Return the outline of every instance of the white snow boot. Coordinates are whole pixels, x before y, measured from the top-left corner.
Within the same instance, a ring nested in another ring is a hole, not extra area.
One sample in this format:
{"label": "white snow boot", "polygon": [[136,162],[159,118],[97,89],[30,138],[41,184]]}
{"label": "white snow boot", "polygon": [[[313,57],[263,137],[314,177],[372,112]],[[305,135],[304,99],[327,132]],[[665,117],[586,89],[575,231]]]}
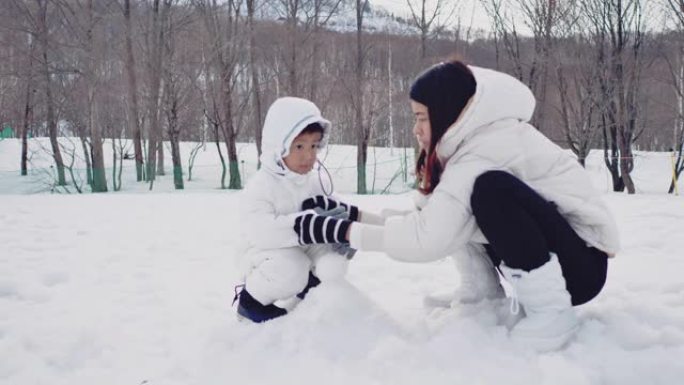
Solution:
{"label": "white snow boot", "polygon": [[508,268],[503,262],[500,267],[502,274],[514,289],[511,310],[515,314],[519,309],[521,303],[526,315],[510,330],[510,338],[517,343],[541,351],[557,350],[567,343],[573,336],[578,326],[578,320],[572,306],[570,294],[566,289],[566,283],[557,256],[551,252],[551,258],[547,263],[529,272],[519,269]]}
{"label": "white snow boot", "polygon": [[455,304],[472,304],[477,303],[485,299],[494,299],[506,297],[499,280],[499,276],[496,270],[488,256],[469,250],[469,252],[458,255],[452,257],[454,261],[461,278],[461,282],[460,287],[454,290],[433,293],[426,296],[423,301],[425,307],[432,308],[441,307],[448,308]]}

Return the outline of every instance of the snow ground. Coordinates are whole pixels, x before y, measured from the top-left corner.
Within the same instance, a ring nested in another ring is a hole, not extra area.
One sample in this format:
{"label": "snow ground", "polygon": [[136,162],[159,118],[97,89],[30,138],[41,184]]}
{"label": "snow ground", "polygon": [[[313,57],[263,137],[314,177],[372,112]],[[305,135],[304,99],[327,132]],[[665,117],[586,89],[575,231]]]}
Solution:
{"label": "snow ground", "polygon": [[[595,300],[578,308],[582,324],[576,339],[562,351],[540,354],[510,344],[504,327],[497,324],[492,303],[445,310],[424,310],[421,300],[426,293],[458,286],[458,278],[449,260],[428,264],[403,264],[376,253],[358,253],[352,261],[346,283],[321,285],[290,315],[259,326],[237,321],[231,303],[237,276],[233,261],[240,223],[235,216],[238,193],[218,190],[203,177],[187,192],[167,192],[163,180],[152,194],[143,189],[99,195],[18,194],[0,195],[0,384],[173,384],[449,384],[680,384],[684,379],[684,305],[683,254],[684,197],[662,195],[662,156],[644,154],[641,170],[637,168],[642,193],[634,196],[609,193],[605,195],[619,222],[624,250],[610,262],[607,286]],[[411,205],[407,194],[376,196],[345,196],[365,209],[402,208]],[[0,176],[0,191],[22,191],[15,179]],[[8,147],[0,141],[0,167],[11,171],[13,166],[4,164]],[[606,179],[589,165],[598,183]],[[344,178],[338,190],[352,191]]]}

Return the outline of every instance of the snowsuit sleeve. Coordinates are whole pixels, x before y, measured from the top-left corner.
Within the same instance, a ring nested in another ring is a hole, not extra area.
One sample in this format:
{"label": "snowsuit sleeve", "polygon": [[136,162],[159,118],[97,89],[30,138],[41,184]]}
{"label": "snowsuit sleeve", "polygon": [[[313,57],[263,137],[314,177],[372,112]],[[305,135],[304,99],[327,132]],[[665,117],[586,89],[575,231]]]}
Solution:
{"label": "snowsuit sleeve", "polygon": [[261,249],[272,249],[299,246],[297,235],[293,229],[295,218],[301,214],[301,212],[296,212],[289,214],[278,214],[273,202],[275,201],[270,196],[274,191],[262,188],[258,188],[259,183],[255,183],[245,189],[242,193],[242,197],[240,207],[240,211],[245,239],[251,246]]}

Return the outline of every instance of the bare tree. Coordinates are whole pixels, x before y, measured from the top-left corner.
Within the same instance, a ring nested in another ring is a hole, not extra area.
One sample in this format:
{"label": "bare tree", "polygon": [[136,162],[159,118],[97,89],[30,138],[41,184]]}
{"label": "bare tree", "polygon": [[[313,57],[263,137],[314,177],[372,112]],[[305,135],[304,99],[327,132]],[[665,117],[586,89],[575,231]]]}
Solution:
{"label": "bare tree", "polygon": [[546,105],[549,76],[555,31],[560,19],[576,8],[575,0],[568,0],[561,2],[554,0],[517,0],[517,1],[525,16],[524,20],[533,33],[534,53],[530,67],[529,78],[529,85],[537,97],[540,107],[536,109],[533,123],[545,130],[546,126]]}
{"label": "bare tree", "polygon": [[355,95],[354,100],[355,118],[355,122],[357,133],[357,193],[362,194],[367,194],[366,177],[367,152],[370,133],[370,127],[364,124],[363,114],[364,96],[364,67],[365,55],[363,41],[363,12],[367,0],[356,0],[356,21],[357,25],[356,36],[356,57],[355,80]]}
{"label": "bare tree", "polygon": [[[201,94],[203,118],[203,125],[210,127],[219,158],[221,167],[221,189],[226,189],[225,178],[227,174],[227,168],[224,156],[221,150],[221,141],[219,125],[220,115],[218,107],[216,103],[214,82],[209,79],[211,75],[210,64],[207,60],[205,53],[207,46],[202,39],[201,67],[200,81],[197,85]],[[188,172],[190,178],[192,174],[192,165],[189,165]],[[194,161],[194,157],[192,154],[189,160]]]}
{"label": "bare tree", "polygon": [[236,141],[238,132],[234,124],[234,86],[241,52],[242,42],[239,35],[239,20],[240,8],[239,3],[234,0],[229,0],[222,6],[218,4],[217,0],[193,0],[194,5],[202,17],[207,35],[210,40],[210,66],[211,72],[209,76],[212,82],[218,82],[217,92],[210,95],[211,98],[216,98],[219,102],[210,104],[218,109],[220,113],[208,115],[220,116],[218,122],[221,128],[227,148],[229,164],[230,180],[228,188],[233,189],[239,189],[242,185],[237,154]]}
{"label": "bare tree", "polygon": [[[451,15],[451,14],[442,20],[438,19],[444,16],[447,0],[435,0],[434,5],[431,9],[427,9],[430,5],[427,0],[417,0],[418,4],[414,6],[414,0],[406,0],[410,10],[412,20],[414,24],[419,31],[421,44],[420,49],[421,62],[425,62],[427,51],[427,42],[431,37],[440,32]],[[454,13],[452,8],[450,13]]]}
{"label": "bare tree", "polygon": [[[83,114],[80,112],[83,110],[82,105],[76,97],[70,97],[63,110],[64,120],[69,122],[73,132],[78,136],[80,142],[83,155],[83,159],[85,163],[86,183],[91,187],[93,183],[92,158],[90,150],[91,146],[89,134]],[[71,153],[72,157],[76,153]]]}
{"label": "bare tree", "polygon": [[574,7],[563,13],[558,25],[558,49],[554,50],[554,59],[550,64],[554,65],[557,79],[557,88],[560,101],[558,108],[566,144],[577,156],[579,163],[584,166],[590,151],[596,143],[600,132],[600,126],[601,118],[605,112],[607,104],[602,95],[600,84],[601,68],[596,65],[596,50],[590,48],[592,43],[586,31],[586,25],[580,22],[580,10]]}
{"label": "bare tree", "polygon": [[152,12],[151,28],[149,33],[148,52],[148,65],[147,72],[149,93],[147,101],[147,110],[149,121],[147,160],[146,175],[150,184],[150,189],[152,189],[156,174],[163,174],[163,165],[162,160],[159,154],[163,154],[163,138],[161,129],[160,114],[160,101],[162,68],[163,60],[164,25],[172,4],[173,0],[153,0],[151,13]]}
{"label": "bare tree", "polygon": [[172,70],[165,69],[164,97],[165,101],[164,104],[167,121],[167,128],[171,147],[174,181],[174,185],[176,189],[184,189],[182,166],[179,143],[179,139],[181,130],[181,126],[179,120],[181,98],[180,91],[179,79],[173,74]]}
{"label": "bare tree", "polygon": [[246,0],[248,22],[249,42],[249,63],[252,82],[252,93],[254,109],[252,125],[254,129],[257,152],[258,163],[257,167],[260,168],[261,163],[262,143],[262,103],[260,73],[256,60],[256,33],[254,16],[257,0]]}
{"label": "bare tree", "polygon": [[642,53],[644,38],[643,6],[639,0],[581,0],[583,11],[588,20],[587,26],[592,26],[594,45],[598,51],[597,64],[602,70],[603,75],[599,80],[603,98],[609,102],[602,119],[602,124],[604,147],[604,161],[612,175],[614,191],[626,191],[631,194],[635,193],[635,187],[631,175],[634,165],[632,146],[638,134],[641,110],[638,100],[641,90],[641,75],[644,65],[644,59]]}
{"label": "bare tree", "polygon": [[284,10],[287,29],[287,50],[284,50],[286,57],[284,61],[287,69],[287,90],[289,95],[295,96],[299,96],[299,73],[298,68],[300,46],[299,27],[300,16],[303,6],[303,0],[280,0]]}
{"label": "bare tree", "polygon": [[[560,20],[569,12],[576,7],[575,0],[560,2],[556,0],[514,0],[509,4],[503,0],[480,0],[493,21],[495,43],[497,47],[497,63],[499,58],[499,41],[503,44],[506,57],[511,64],[516,77],[528,85],[538,100],[538,107],[533,118],[533,124],[542,131],[546,131],[546,105],[548,84],[555,30]],[[533,53],[528,55],[523,48],[526,38],[519,35],[518,26],[515,20],[521,20],[532,33]]]}
{"label": "bare tree", "polygon": [[[49,56],[50,45],[48,17],[48,7],[51,0],[35,0],[37,8],[37,16],[35,20],[37,28],[38,39],[40,43],[42,59],[41,63],[42,67],[42,74],[44,81],[47,115],[46,119],[50,140],[53,157],[56,166],[57,174],[57,186],[66,186],[65,168],[60,149],[58,138],[58,133],[57,118],[55,112],[55,102],[52,87],[52,80]],[[25,8],[30,16],[31,10]]]}
{"label": "bare tree", "polygon": [[321,67],[322,36],[323,30],[331,18],[337,13],[343,0],[312,0],[311,7],[311,11],[307,13],[306,29],[307,29],[312,41],[310,60],[309,89],[309,99],[314,101],[318,100]]}
{"label": "bare tree", "polygon": [[28,175],[28,133],[33,122],[33,95],[35,91],[34,88],[34,71],[33,66],[35,50],[35,39],[31,34],[27,34],[27,38],[29,42],[28,54],[27,55],[28,60],[26,80],[25,106],[24,108],[23,123],[21,133],[22,150],[21,151],[21,175],[25,176]]}
{"label": "bare tree", "polygon": [[671,15],[677,25],[676,36],[678,37],[675,49],[675,60],[667,60],[673,82],[672,84],[676,97],[675,118],[673,124],[672,148],[676,153],[673,166],[674,168],[674,174],[667,192],[672,194],[675,190],[675,185],[681,174],[684,169],[684,0],[666,0],[666,5],[668,5],[672,11]]}
{"label": "bare tree", "polygon": [[144,180],[144,169],[142,141],[138,94],[138,87],[136,71],[136,63],[133,48],[133,30],[131,8],[131,0],[123,0],[123,13],[125,25],[125,65],[127,77],[127,84],[128,108],[127,115],[128,127],[132,131],[134,151],[134,155],[136,167],[136,178],[138,182]]}
{"label": "bare tree", "polygon": [[513,74],[520,80],[524,80],[524,72],[522,63],[523,57],[521,50],[521,39],[518,33],[518,28],[515,17],[510,15],[510,10],[504,7],[504,0],[481,0],[482,5],[492,20],[493,28],[493,38],[495,46],[496,67],[501,68],[502,53],[500,52],[502,44],[506,56],[511,62]]}
{"label": "bare tree", "polygon": [[86,77],[88,85],[88,116],[89,125],[91,132],[91,153],[93,161],[93,192],[107,192],[107,186],[106,173],[104,161],[102,129],[101,122],[98,122],[95,117],[97,112],[91,109],[96,106],[95,101],[96,95],[96,91],[98,87],[97,80],[93,30],[100,20],[95,14],[93,7],[93,0],[88,0],[87,3],[86,57]]}
{"label": "bare tree", "polygon": [[164,89],[163,96],[163,104],[167,122],[167,128],[171,149],[173,167],[174,185],[176,189],[184,189],[182,163],[180,149],[180,136],[182,129],[189,121],[188,117],[189,113],[188,102],[192,95],[199,72],[194,63],[189,59],[195,55],[191,50],[189,42],[193,37],[184,40],[188,26],[192,21],[189,8],[180,5],[170,13],[166,21],[166,38],[164,42],[165,55],[166,59],[163,68]]}
{"label": "bare tree", "polygon": [[93,192],[108,192],[103,148],[102,123],[97,119],[98,111],[98,106],[96,102],[100,75],[97,67],[99,63],[97,59],[95,30],[101,23],[101,16],[96,14],[93,0],[86,0],[84,4],[64,1],[61,5],[65,15],[65,22],[74,39],[80,46],[80,72],[83,78],[85,91],[83,95],[86,116],[85,122],[90,138],[92,165],[92,182],[91,186]]}

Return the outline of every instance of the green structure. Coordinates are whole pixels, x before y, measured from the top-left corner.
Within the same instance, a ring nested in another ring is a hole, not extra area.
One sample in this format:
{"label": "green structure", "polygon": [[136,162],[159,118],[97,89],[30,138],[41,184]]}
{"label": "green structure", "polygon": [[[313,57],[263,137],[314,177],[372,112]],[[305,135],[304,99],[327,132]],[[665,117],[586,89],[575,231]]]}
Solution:
{"label": "green structure", "polygon": [[8,125],[3,126],[5,127],[0,132],[0,140],[8,138],[13,138],[15,137],[13,129]]}

